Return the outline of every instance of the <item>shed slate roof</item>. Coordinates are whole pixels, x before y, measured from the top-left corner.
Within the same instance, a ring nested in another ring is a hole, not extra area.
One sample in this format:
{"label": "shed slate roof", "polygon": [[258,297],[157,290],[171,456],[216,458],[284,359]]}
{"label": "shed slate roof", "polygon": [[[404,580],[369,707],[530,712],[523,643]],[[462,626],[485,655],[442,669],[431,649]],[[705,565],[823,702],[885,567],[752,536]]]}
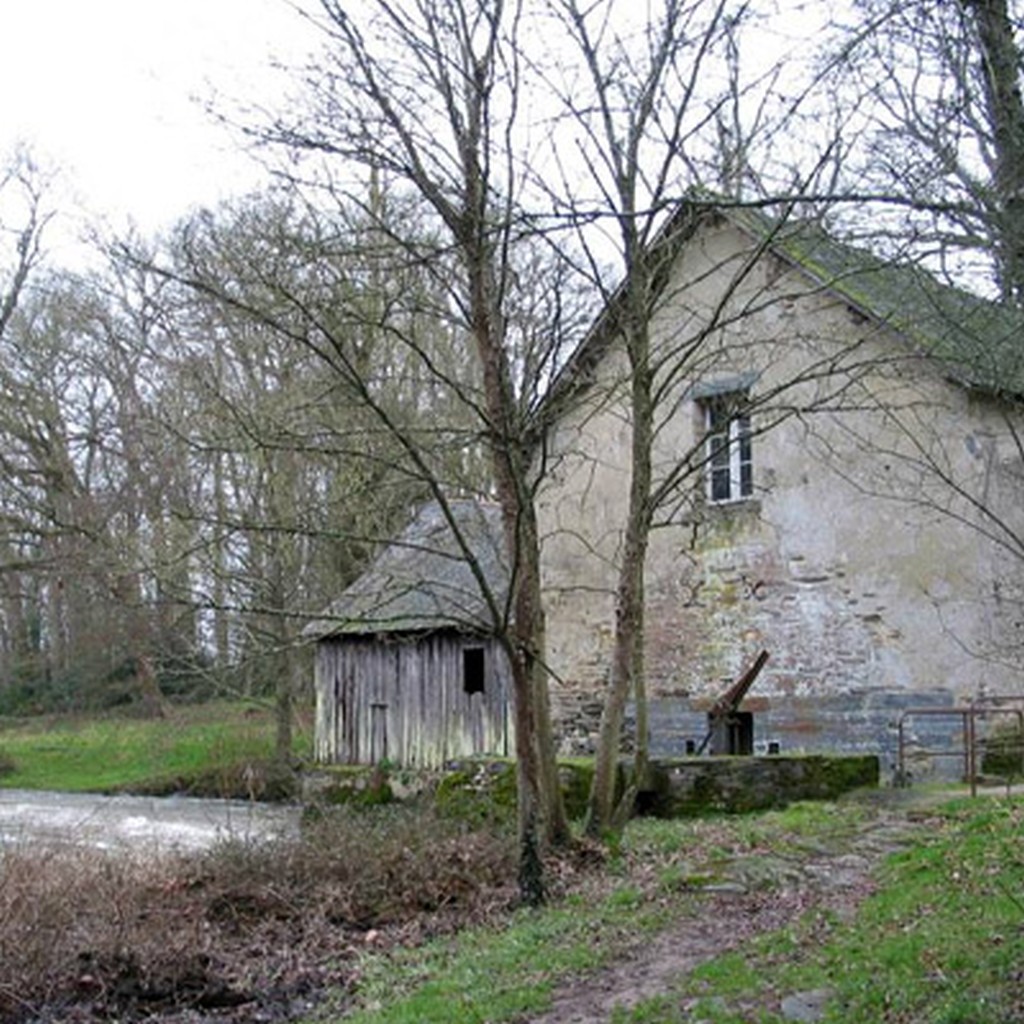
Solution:
{"label": "shed slate roof", "polygon": [[[315,638],[420,632],[454,628],[477,633],[494,633],[495,623],[476,575],[438,501],[424,504],[404,532],[381,551],[369,568],[340,595],[319,618],[304,629],[304,636]],[[456,528],[501,610],[507,597],[509,577],[505,556],[500,508],[494,504],[459,498],[448,502]]]}

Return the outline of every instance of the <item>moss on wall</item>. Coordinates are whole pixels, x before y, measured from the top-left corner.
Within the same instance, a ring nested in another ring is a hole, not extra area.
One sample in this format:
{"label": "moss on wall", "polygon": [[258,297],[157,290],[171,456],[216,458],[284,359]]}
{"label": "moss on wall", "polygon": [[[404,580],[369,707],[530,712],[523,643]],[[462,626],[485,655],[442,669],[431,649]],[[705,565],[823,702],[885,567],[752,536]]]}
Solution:
{"label": "moss on wall", "polygon": [[[330,805],[353,804],[362,806],[429,795],[442,814],[476,823],[514,821],[517,807],[515,762],[507,759],[480,759],[472,758],[452,764],[442,772],[363,766],[328,766],[308,776],[303,787],[303,798],[307,805]],[[593,764],[588,758],[559,763],[560,780],[569,818],[579,818],[584,814],[593,774]]]}
{"label": "moss on wall", "polygon": [[808,755],[796,757],[724,757],[665,760],[652,763],[639,802],[640,812],[663,817],[687,816],[715,812],[745,812],[783,806],[792,802],[809,799],[833,799],[853,789],[878,786],[879,762],[875,755],[848,756]]}
{"label": "moss on wall", "polygon": [[[783,806],[802,799],[833,799],[850,790],[879,785],[878,757],[810,755],[794,757],[709,757],[653,761],[637,798],[637,813],[663,817],[689,816],[710,813],[738,813]],[[390,770],[380,767],[340,767],[321,772],[306,785],[305,797],[308,803],[369,805],[429,794],[440,813],[475,824],[511,822],[515,820],[517,800],[514,761],[490,759],[466,759],[439,773]],[[569,818],[583,818],[593,776],[593,765],[590,759],[576,759],[559,763],[560,780]]]}
{"label": "moss on wall", "polygon": [[509,822],[515,820],[517,801],[514,763],[505,761],[466,761],[446,771],[437,784],[434,793],[435,806],[442,815],[476,824]]}
{"label": "moss on wall", "polygon": [[[516,813],[517,799],[514,761],[469,760],[446,772],[437,785],[434,798],[440,812],[471,820],[513,820]],[[572,819],[582,817],[585,810],[593,773],[592,761],[582,760],[559,762],[560,783],[568,817]]]}

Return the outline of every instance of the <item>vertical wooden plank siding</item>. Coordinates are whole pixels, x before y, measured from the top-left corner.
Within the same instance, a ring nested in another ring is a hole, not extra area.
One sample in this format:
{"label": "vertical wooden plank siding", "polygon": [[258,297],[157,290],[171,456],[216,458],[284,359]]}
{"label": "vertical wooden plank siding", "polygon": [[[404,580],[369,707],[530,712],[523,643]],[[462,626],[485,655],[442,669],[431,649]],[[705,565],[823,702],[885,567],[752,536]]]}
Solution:
{"label": "vertical wooden plank siding", "polygon": [[[478,754],[508,755],[513,751],[510,675],[504,653],[495,641],[449,632],[402,638],[347,637],[322,640],[318,645],[315,670],[316,706],[315,754],[321,763],[367,764],[385,755],[392,764],[420,768],[439,768],[452,759]],[[467,646],[484,647],[485,675],[483,692],[466,693],[463,676],[463,649]]]}

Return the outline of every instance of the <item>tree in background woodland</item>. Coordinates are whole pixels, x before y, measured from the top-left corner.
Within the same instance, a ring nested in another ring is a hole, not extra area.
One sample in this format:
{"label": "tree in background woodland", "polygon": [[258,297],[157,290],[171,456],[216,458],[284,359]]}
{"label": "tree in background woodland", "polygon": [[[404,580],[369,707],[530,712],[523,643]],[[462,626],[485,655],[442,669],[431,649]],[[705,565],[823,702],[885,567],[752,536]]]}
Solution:
{"label": "tree in background woodland", "polygon": [[[482,475],[466,423],[423,366],[446,367],[449,375],[463,362],[459,343],[430,311],[436,301],[430,282],[417,267],[385,262],[360,212],[338,208],[330,218],[280,197],[182,224],[174,259],[163,272],[184,285],[193,313],[216,329],[214,376],[207,361],[195,361],[192,386],[205,391],[204,413],[187,427],[188,444],[205,461],[212,500],[194,513],[203,530],[202,554],[218,648],[230,663],[265,664],[276,681],[280,748],[288,749],[291,694],[309,667],[298,659],[301,628],[354,577],[376,547],[390,539],[428,492],[420,467],[410,460],[403,438],[419,438],[419,454],[446,487],[469,489],[481,486]],[[395,338],[402,325],[421,347],[416,359]],[[381,310],[388,310],[390,324],[380,323]]]}
{"label": "tree in background woodland", "polygon": [[[290,695],[309,682],[297,636],[302,626],[359,572],[376,546],[388,539],[426,494],[391,438],[313,352],[243,311],[240,294],[299,309],[337,316],[361,303],[388,306],[397,293],[412,309],[416,272],[389,281],[394,293],[386,295],[353,255],[366,243],[352,224],[321,238],[285,204],[269,198],[189,219],[160,247],[119,244],[90,272],[39,271],[8,322],[0,431],[5,469],[0,490],[6,556],[2,576],[3,701],[9,707],[99,706],[141,699],[159,709],[162,697],[218,693],[277,697],[281,752],[290,746]],[[358,330],[346,332],[370,388],[408,429],[437,437],[438,460],[467,487],[477,469],[471,438],[439,413],[436,389],[361,315]],[[233,281],[234,302],[152,272],[157,250],[167,266]],[[433,347],[442,359],[460,359],[447,338]]]}

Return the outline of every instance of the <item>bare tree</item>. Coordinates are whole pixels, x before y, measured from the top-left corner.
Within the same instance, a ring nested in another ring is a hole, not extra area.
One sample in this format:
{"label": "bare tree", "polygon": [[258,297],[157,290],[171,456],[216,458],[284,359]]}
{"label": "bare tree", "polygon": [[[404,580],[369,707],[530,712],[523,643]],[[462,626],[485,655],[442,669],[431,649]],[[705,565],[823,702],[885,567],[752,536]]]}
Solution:
{"label": "bare tree", "polygon": [[418,431],[435,408],[429,389],[414,379],[369,311],[414,301],[419,285],[413,274],[383,282],[370,270],[372,259],[355,262],[361,229],[340,216],[330,221],[299,212],[279,195],[206,213],[182,223],[161,274],[188,285],[174,319],[183,334],[170,371],[181,392],[192,397],[189,407],[176,417],[171,407],[165,427],[188,448],[195,496],[176,511],[199,531],[193,552],[201,585],[192,599],[212,621],[218,661],[250,691],[270,686],[276,695],[279,761],[290,759],[293,697],[302,675],[300,627],[361,569],[368,552],[389,535],[425,490],[403,463],[402,450],[379,425],[307,335],[322,328],[336,333],[350,370],[395,419]]}
{"label": "bare tree", "polygon": [[[840,116],[824,118],[818,90],[833,87],[826,69],[808,76],[787,64],[785,54],[743,77],[743,43],[764,29],[757,4],[661,2],[637,19],[611,5],[581,5],[569,0],[552,0],[547,9],[565,32],[570,57],[547,76],[564,111],[553,136],[563,180],[555,202],[577,229],[579,263],[603,298],[605,311],[581,349],[583,361],[602,348],[601,337],[617,337],[626,355],[627,370],[615,386],[629,397],[609,396],[608,402],[621,404],[630,433],[629,496],[616,563],[614,644],[587,827],[595,833],[622,823],[646,762],[644,576],[652,530],[676,518],[709,473],[710,426],[686,450],[654,459],[661,435],[667,436],[685,384],[742,358],[742,344],[729,353],[729,341],[772,300],[769,289],[755,287],[757,264],[779,239],[813,251],[818,230],[810,221],[804,233],[797,222],[819,214],[845,195],[836,162],[847,141],[841,134],[851,123]],[[831,365],[812,359],[757,395],[734,400],[727,417],[747,423],[752,436],[775,429],[788,418],[842,405],[842,397],[876,358],[851,347]],[[708,278],[726,278],[722,291],[706,309],[685,306],[684,320],[665,337],[664,315],[698,286],[672,277],[680,249],[720,211],[731,208],[750,233],[750,249],[730,267],[704,267]],[[637,701],[634,778],[616,809],[615,782],[624,710],[630,695]],[[813,134],[791,142],[791,164],[785,158],[786,127],[799,115],[818,120]],[[571,363],[565,376],[567,391],[582,368]]]}
{"label": "bare tree", "polygon": [[150,614],[151,554],[143,536],[160,537],[166,511],[161,505],[158,481],[168,484],[171,478],[152,443],[137,340],[126,318],[131,289],[116,297],[111,281],[106,295],[96,282],[48,274],[7,325],[11,352],[3,371],[4,413],[0,427],[5,455],[5,523],[14,544],[33,552],[31,571],[39,605],[40,678],[80,676],[81,689],[100,692],[103,679],[136,678],[154,696],[152,661],[158,633]]}
{"label": "bare tree", "polygon": [[1019,32],[1021,14],[1013,0],[916,0],[912,3],[894,3],[889,0],[857,0],[852,19],[829,56],[834,100],[850,109],[861,136],[844,147],[843,187],[878,196],[888,230],[890,252],[909,245],[933,267],[978,288],[978,269],[994,278],[1000,297],[1019,304],[1024,293],[1024,210],[1020,197],[1024,188],[1024,104],[1021,97],[1022,55]]}
{"label": "bare tree", "polygon": [[4,336],[33,271],[41,262],[43,233],[53,214],[44,203],[49,183],[47,177],[26,149],[18,149],[8,157],[0,171],[0,258],[4,259],[0,273],[0,342]]}
{"label": "bare tree", "polygon": [[[957,376],[988,397],[986,439],[967,460],[950,446],[935,397],[906,407],[876,405],[876,417],[897,440],[881,444],[871,431],[856,430],[856,443],[899,470],[884,479],[856,480],[856,485],[869,493],[929,510],[969,528],[1005,554],[995,570],[997,608],[1019,607],[1019,596],[1009,603],[1006,595],[1018,591],[1021,525],[1012,511],[1020,478],[1021,327],[1016,313],[1024,303],[1024,53],[1021,42],[1022,8],[1015,0],[891,3],[886,0],[858,0],[836,47],[830,50],[835,101],[853,109],[863,135],[848,148],[842,183],[878,200],[846,216],[871,244],[908,263],[914,261],[968,289],[997,297],[997,305],[987,305],[968,294],[930,288],[933,321],[951,339],[958,363]],[[869,223],[863,210],[879,213]]]}
{"label": "bare tree", "polygon": [[[24,303],[30,278],[41,262],[43,232],[51,216],[44,204],[47,182],[27,150],[17,149],[7,157],[0,173],[0,356],[0,363],[4,368],[0,378],[0,392],[6,400],[3,419],[30,445],[32,432],[19,422],[19,405],[11,401],[24,393],[14,365],[20,360],[13,348],[12,325],[20,304]],[[40,654],[40,635],[33,607],[40,598],[38,583],[31,573],[35,550],[32,526],[38,524],[37,490],[22,476],[24,468],[16,452],[7,447],[0,464],[6,470],[6,482],[0,504],[4,511],[0,517],[0,589],[3,593],[2,662],[7,680],[34,674]]]}
{"label": "bare tree", "polygon": [[[549,5],[569,39],[573,74],[559,90],[567,130],[576,135],[578,152],[562,154],[564,173],[579,160],[592,176],[592,196],[567,187],[558,198],[580,230],[578,238],[588,266],[603,270],[599,246],[614,250],[618,280],[613,287],[601,272],[591,276],[609,312],[598,328],[619,334],[628,359],[630,482],[615,601],[615,644],[601,724],[587,830],[598,835],[628,814],[648,757],[644,659],[644,579],[649,538],[658,505],[652,461],[656,434],[660,365],[666,355],[652,346],[651,325],[677,245],[670,218],[688,188],[702,184],[701,166],[712,167],[727,103],[734,129],[741,130],[740,89],[736,82],[735,33],[747,6],[723,1],[708,5],[669,0],[658,4],[638,23],[612,6],[586,6],[571,0],[556,0]],[[635,695],[637,711],[634,775],[617,815],[614,808],[616,772],[625,705]],[[746,170],[735,165],[745,141],[737,136],[716,166],[728,174],[727,186],[737,188]],[[709,90],[706,83],[718,76],[731,85]],[[686,362],[686,350],[672,352],[672,361]],[[594,238],[593,220],[602,227],[600,240]]]}
{"label": "bare tree", "polygon": [[[410,258],[432,266],[447,276],[448,315],[459,321],[471,340],[480,384],[477,412],[504,524],[511,569],[511,597],[502,627],[514,679],[521,857],[520,886],[527,902],[543,899],[540,851],[544,838],[556,841],[568,836],[557,780],[548,708],[538,542],[535,512],[531,406],[542,387],[535,374],[551,373],[551,354],[535,350],[528,359],[516,338],[515,304],[518,269],[514,252],[526,226],[516,202],[521,188],[516,132],[522,104],[520,56],[517,35],[524,11],[516,3],[451,1],[365,4],[358,17],[337,0],[322,0],[322,24],[330,43],[315,74],[307,81],[311,106],[305,119],[281,120],[264,133],[266,138],[335,160],[344,169],[354,163],[373,169],[410,191],[431,213],[430,233],[411,236],[393,223],[388,230]],[[432,478],[431,487],[444,504],[439,480]]]}

